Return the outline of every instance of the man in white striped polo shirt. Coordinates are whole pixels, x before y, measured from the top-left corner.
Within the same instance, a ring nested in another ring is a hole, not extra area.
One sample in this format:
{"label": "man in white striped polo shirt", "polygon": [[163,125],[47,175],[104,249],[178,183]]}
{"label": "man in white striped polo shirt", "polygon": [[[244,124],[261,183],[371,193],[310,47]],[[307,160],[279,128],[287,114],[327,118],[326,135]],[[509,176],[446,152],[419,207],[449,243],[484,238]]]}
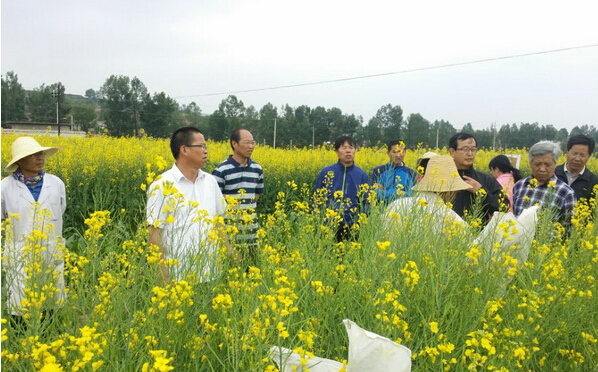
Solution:
{"label": "man in white striped polo shirt", "polygon": [[223,194],[233,197],[238,198],[239,202],[234,211],[234,217],[227,222],[236,226],[239,230],[236,241],[244,260],[249,260],[249,264],[256,265],[256,233],[258,226],[255,210],[259,197],[264,191],[263,171],[262,166],[250,159],[256,144],[252,135],[248,130],[240,128],[233,131],[230,137],[230,143],[233,153],[213,171],[213,175],[216,179]]}

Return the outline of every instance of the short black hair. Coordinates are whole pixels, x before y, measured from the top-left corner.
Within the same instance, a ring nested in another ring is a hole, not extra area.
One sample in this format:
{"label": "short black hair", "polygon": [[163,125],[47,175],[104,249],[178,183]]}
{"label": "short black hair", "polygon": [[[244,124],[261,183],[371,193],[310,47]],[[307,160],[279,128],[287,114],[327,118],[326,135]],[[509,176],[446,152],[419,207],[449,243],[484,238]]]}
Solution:
{"label": "short black hair", "polygon": [[187,146],[191,145],[193,140],[193,133],[198,133],[203,134],[198,128],[194,127],[183,127],[178,129],[172,134],[170,142],[170,147],[172,154],[175,159],[179,159],[178,158],[180,151],[180,147],[184,145]]}
{"label": "short black hair", "polygon": [[387,142],[387,151],[389,151],[391,150],[393,146],[397,145],[401,145],[404,147],[406,147],[405,142],[402,140],[398,139],[396,140],[392,140]]}
{"label": "short black hair", "polygon": [[238,143],[239,143],[240,139],[240,131],[245,130],[249,132],[250,131],[245,128],[240,127],[232,131],[232,132],[229,138],[231,148],[234,152],[234,148],[232,142],[234,141]]}
{"label": "short black hair", "polygon": [[356,143],[354,139],[352,137],[348,136],[341,136],[335,141],[334,148],[336,152],[343,144],[348,143],[352,146],[355,147],[356,147]]}
{"label": "short black hair", "polygon": [[567,143],[567,151],[568,151],[575,145],[584,145],[588,146],[590,156],[593,152],[595,148],[595,143],[594,139],[582,134],[580,134],[570,137]]}
{"label": "short black hair", "polygon": [[476,147],[477,145],[477,140],[473,135],[469,133],[459,132],[452,136],[449,141],[448,147],[456,150],[457,149],[458,141],[461,140],[461,141],[466,140],[470,138],[473,138],[476,143]]}

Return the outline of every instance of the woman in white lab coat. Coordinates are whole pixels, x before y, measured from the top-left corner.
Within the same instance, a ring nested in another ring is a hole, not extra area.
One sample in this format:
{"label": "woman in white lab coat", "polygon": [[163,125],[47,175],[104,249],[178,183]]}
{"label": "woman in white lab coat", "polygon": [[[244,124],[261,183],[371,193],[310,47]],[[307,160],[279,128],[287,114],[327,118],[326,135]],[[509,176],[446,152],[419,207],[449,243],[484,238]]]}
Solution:
{"label": "woman in white lab coat", "polygon": [[[9,293],[7,305],[8,311],[14,316],[24,315],[31,310],[31,314],[41,316],[41,312],[60,304],[64,297],[64,241],[62,237],[63,214],[66,207],[65,185],[57,176],[44,173],[43,169],[46,158],[55,154],[58,148],[40,146],[36,140],[30,137],[19,137],[12,144],[12,159],[5,168],[11,174],[1,181],[1,218],[6,227],[4,231],[2,264],[5,285]],[[41,297],[26,296],[26,288]],[[50,282],[55,285],[42,288]]]}

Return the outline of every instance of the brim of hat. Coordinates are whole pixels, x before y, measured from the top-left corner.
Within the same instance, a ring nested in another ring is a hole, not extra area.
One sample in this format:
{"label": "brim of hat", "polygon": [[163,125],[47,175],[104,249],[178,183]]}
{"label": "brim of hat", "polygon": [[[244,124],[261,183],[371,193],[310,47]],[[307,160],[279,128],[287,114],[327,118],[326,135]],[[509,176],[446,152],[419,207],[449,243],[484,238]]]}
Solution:
{"label": "brim of hat", "polygon": [[22,159],[26,157],[42,151],[46,152],[46,157],[49,157],[57,153],[58,149],[59,148],[51,147],[42,147],[37,149],[36,150],[36,151],[31,153],[21,154],[23,155],[18,158],[14,159],[10,162],[9,162],[5,168],[6,172],[14,172],[18,167],[17,162]]}
{"label": "brim of hat", "polygon": [[472,186],[468,184],[459,177],[451,177],[447,180],[448,179],[439,179],[436,177],[424,177],[418,184],[413,187],[413,190],[419,191],[434,192],[446,192],[466,190],[472,188]]}
{"label": "brim of hat", "polygon": [[421,162],[422,160],[429,159],[436,156],[440,156],[437,153],[429,152],[426,153],[421,156],[423,157],[418,158],[418,162]]}

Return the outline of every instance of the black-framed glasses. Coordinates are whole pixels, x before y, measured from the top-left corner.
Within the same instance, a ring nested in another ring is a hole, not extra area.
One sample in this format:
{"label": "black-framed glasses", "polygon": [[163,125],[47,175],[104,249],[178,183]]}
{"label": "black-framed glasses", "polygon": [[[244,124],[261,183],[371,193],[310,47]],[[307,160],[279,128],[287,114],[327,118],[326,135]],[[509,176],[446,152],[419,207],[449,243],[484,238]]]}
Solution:
{"label": "black-framed glasses", "polygon": [[470,153],[468,152],[475,153],[479,150],[478,149],[477,147],[464,147],[462,148],[458,148],[455,150],[460,151],[461,151],[465,153]]}
{"label": "black-framed glasses", "polygon": [[207,145],[205,144],[197,144],[195,145],[186,145],[186,147],[197,147],[201,148],[205,150],[207,150]]}

